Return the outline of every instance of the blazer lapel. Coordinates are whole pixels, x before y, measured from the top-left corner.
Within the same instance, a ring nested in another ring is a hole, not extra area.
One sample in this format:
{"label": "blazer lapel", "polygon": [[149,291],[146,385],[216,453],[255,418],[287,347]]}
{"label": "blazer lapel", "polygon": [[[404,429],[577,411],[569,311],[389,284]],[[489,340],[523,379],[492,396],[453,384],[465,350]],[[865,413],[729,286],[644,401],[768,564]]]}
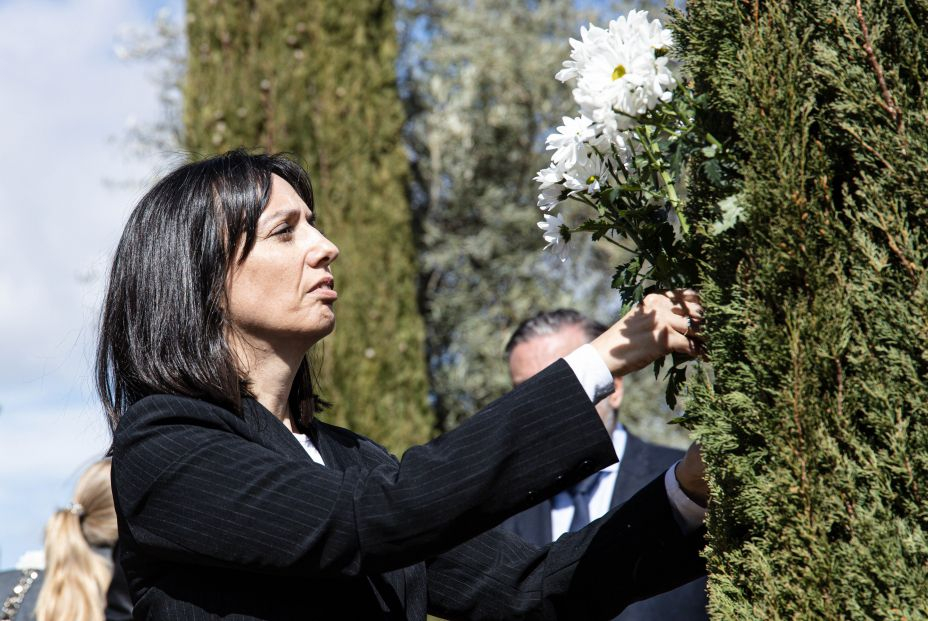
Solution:
{"label": "blazer lapel", "polygon": [[538,506],[541,510],[536,512],[538,516],[539,523],[537,526],[538,530],[541,534],[540,545],[545,545],[552,541],[553,536],[552,531],[551,513],[553,508],[551,500],[545,500]]}
{"label": "blazer lapel", "polygon": [[360,460],[357,451],[357,447],[350,448],[345,446],[329,432],[327,425],[314,420],[312,426],[314,434],[313,439],[327,466],[342,472],[353,465],[360,465]]}
{"label": "blazer lapel", "polygon": [[308,454],[298,439],[272,414],[262,405],[254,399],[246,398],[243,402],[243,408],[249,427],[253,433],[253,440],[265,447],[294,459],[309,459]]}
{"label": "blazer lapel", "polygon": [[649,474],[653,469],[647,448],[643,441],[629,433],[627,436],[625,450],[621,460],[610,506],[612,509],[624,503],[653,478]]}
{"label": "blazer lapel", "polygon": [[525,540],[537,546],[545,546],[552,542],[551,512],[553,507],[551,500],[547,499],[510,519],[514,528],[508,528]]}

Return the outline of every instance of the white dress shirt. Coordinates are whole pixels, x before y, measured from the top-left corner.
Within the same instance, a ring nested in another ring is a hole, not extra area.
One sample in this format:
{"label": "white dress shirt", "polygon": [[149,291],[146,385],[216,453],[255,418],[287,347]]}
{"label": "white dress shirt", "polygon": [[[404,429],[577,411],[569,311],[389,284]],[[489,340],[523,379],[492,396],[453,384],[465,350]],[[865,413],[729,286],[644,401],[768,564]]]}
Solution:
{"label": "white dress shirt", "polygon": [[[600,471],[600,475],[595,489],[589,501],[589,513],[591,521],[603,516],[609,511],[621,462],[623,457],[627,439],[627,432],[621,424],[617,424],[612,434],[613,446],[619,461]],[[565,491],[558,494],[552,499],[551,524],[552,540],[555,540],[568,531],[575,511],[572,499],[569,493]]]}

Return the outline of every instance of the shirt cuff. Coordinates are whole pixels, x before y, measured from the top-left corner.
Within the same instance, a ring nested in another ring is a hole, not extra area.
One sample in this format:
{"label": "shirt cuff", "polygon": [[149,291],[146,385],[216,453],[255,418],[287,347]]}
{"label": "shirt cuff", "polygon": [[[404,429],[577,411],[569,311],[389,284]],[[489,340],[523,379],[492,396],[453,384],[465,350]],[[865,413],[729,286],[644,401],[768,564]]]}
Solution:
{"label": "shirt cuff", "polygon": [[565,362],[570,366],[590,400],[594,405],[614,391],[614,379],[607,366],[592,345],[584,344],[564,358]]}
{"label": "shirt cuff", "polygon": [[688,534],[700,528],[705,520],[707,509],[701,506],[692,500],[683,492],[675,475],[675,469],[679,461],[666,470],[664,481],[665,487],[674,517],[684,534]]}

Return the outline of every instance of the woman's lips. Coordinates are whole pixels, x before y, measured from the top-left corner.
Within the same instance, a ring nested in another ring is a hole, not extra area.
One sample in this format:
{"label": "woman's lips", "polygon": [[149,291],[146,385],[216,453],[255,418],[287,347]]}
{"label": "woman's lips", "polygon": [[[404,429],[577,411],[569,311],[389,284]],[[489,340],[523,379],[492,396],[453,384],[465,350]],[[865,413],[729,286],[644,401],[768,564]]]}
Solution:
{"label": "woman's lips", "polygon": [[312,289],[309,293],[318,299],[325,301],[333,301],[337,299],[338,295],[331,283],[324,282]]}

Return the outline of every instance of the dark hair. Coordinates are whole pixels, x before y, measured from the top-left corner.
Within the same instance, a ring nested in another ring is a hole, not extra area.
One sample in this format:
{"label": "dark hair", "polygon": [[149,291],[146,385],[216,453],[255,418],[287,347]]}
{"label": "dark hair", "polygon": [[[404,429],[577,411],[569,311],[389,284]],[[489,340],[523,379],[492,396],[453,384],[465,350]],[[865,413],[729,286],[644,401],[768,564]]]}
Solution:
{"label": "dark hair", "polygon": [[569,326],[577,326],[582,329],[590,341],[599,336],[607,330],[607,326],[589,318],[576,310],[563,308],[550,311],[544,311],[520,323],[506,344],[505,351],[507,357],[511,354],[512,350],[519,344],[541,336],[556,334],[562,329]]}
{"label": "dark hair", "polygon": [[[225,311],[225,282],[241,243],[243,262],[255,244],[257,220],[270,199],[273,173],[289,183],[312,210],[313,196],[310,179],[301,166],[285,155],[251,154],[241,149],[181,166],[156,183],[137,204],[127,222],[114,257],[102,311],[96,367],[96,384],[113,430],[130,404],[150,394],[165,393],[199,398],[240,413],[242,396],[252,396],[226,339],[228,320]],[[321,404],[314,397],[310,364],[304,357],[290,391],[289,404],[297,420],[304,423]]]}

